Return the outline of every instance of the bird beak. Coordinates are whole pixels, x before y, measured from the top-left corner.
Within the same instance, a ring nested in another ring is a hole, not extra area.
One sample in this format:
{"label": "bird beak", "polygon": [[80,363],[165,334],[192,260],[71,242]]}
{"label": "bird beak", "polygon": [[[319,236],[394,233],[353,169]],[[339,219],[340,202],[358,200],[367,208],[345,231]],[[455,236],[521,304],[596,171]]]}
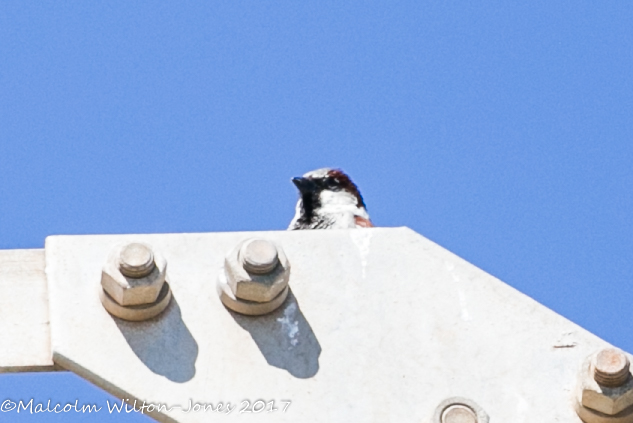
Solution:
{"label": "bird beak", "polygon": [[295,185],[302,195],[307,194],[313,193],[317,188],[315,183],[311,180],[307,178],[301,177],[296,177],[291,180]]}

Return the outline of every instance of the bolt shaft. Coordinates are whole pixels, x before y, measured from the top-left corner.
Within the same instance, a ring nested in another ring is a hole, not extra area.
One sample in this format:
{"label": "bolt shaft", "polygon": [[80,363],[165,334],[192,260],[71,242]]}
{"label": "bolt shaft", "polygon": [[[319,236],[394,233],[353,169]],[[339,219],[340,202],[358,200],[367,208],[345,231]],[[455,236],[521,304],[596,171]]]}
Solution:
{"label": "bolt shaft", "polygon": [[124,247],[121,251],[119,259],[119,268],[122,274],[128,277],[135,278],[142,278],[150,274],[153,270],[155,266],[153,251],[146,245],[139,243],[131,243]]}
{"label": "bolt shaft", "polygon": [[596,358],[595,364],[594,379],[601,385],[609,387],[615,387],[623,385],[628,380],[630,373],[630,363],[628,358],[622,351],[612,348],[606,348],[599,352]]}
{"label": "bolt shaft", "polygon": [[275,244],[267,240],[261,239],[253,239],[246,242],[240,250],[240,258],[244,269],[251,273],[260,274],[270,273],[277,265],[279,261],[278,256],[278,252]]}
{"label": "bolt shaft", "polygon": [[445,410],[441,418],[441,423],[477,423],[477,418],[474,412],[469,408],[465,406],[461,405],[454,405]]}

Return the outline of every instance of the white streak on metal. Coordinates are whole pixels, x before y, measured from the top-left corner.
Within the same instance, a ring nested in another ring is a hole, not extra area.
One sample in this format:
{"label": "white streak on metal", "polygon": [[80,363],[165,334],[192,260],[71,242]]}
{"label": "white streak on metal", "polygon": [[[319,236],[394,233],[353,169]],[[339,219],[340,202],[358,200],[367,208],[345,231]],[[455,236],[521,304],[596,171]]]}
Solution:
{"label": "white streak on metal", "polygon": [[467,305],[467,301],[466,296],[463,290],[458,287],[461,281],[460,275],[455,272],[456,267],[453,262],[445,261],[444,264],[445,267],[448,271],[452,279],[457,286],[457,290],[460,308],[460,316],[463,321],[468,322],[473,320],[468,310]]}
{"label": "white streak on metal", "polygon": [[350,231],[350,236],[357,248],[360,256],[362,277],[364,280],[366,277],[366,269],[368,261],[368,258],[370,251],[371,238],[373,237],[373,233],[371,230],[363,229],[359,229]]}
{"label": "white streak on metal", "polygon": [[518,423],[522,423],[526,421],[526,417],[528,413],[530,406],[528,402],[523,397],[518,394],[514,393],[517,398],[516,420],[514,420]]}
{"label": "white streak on metal", "polygon": [[468,322],[468,321],[472,321],[472,318],[469,313],[467,308],[467,304],[466,297],[463,291],[462,290],[458,290],[459,301],[461,310],[461,316],[462,320]]}

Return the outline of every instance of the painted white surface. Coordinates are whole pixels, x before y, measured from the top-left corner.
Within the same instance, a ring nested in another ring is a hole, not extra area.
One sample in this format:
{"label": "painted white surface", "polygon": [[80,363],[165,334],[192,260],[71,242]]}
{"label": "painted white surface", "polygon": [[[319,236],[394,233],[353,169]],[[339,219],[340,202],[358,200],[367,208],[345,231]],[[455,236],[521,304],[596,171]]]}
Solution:
{"label": "painted white surface", "polygon": [[[345,230],[138,235],[58,236],[46,239],[46,258],[49,283],[53,349],[56,362],[119,396],[186,408],[192,402],[236,405],[229,419],[286,422],[428,422],[438,404],[447,397],[462,396],[474,400],[497,422],[549,421],[580,422],[571,404],[578,371],[585,357],[608,344],[406,227]],[[163,315],[146,322],[127,322],[111,317],[100,304],[97,293],[103,263],[114,244],[133,241],[147,242],[166,256],[174,300]],[[247,317],[230,312],[219,302],[214,281],[228,251],[244,238],[267,237],[282,245],[292,266],[289,300],[277,310],[267,316]],[[239,413],[240,402],[262,400],[283,408],[282,400],[292,401],[286,412]],[[154,416],[163,421],[199,422],[212,420],[214,413],[173,411]]]}
{"label": "painted white surface", "polygon": [[45,263],[44,249],[34,250],[0,250],[0,331],[2,348],[0,348],[0,372],[29,371],[38,371],[53,370],[53,364],[50,346],[50,337],[48,313],[48,298],[46,280],[44,271]]}

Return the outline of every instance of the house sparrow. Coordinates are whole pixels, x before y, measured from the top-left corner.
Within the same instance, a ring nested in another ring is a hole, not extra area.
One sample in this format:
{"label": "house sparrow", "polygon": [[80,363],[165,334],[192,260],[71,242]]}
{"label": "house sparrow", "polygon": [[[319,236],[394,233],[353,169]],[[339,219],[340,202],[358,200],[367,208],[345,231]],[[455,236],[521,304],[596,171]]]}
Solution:
{"label": "house sparrow", "polygon": [[375,226],[371,222],[361,195],[357,187],[343,171],[336,169],[323,168],[309,172],[300,177],[296,177],[291,180],[299,190],[300,196],[296,206],[296,213],[287,230],[366,228]]}

